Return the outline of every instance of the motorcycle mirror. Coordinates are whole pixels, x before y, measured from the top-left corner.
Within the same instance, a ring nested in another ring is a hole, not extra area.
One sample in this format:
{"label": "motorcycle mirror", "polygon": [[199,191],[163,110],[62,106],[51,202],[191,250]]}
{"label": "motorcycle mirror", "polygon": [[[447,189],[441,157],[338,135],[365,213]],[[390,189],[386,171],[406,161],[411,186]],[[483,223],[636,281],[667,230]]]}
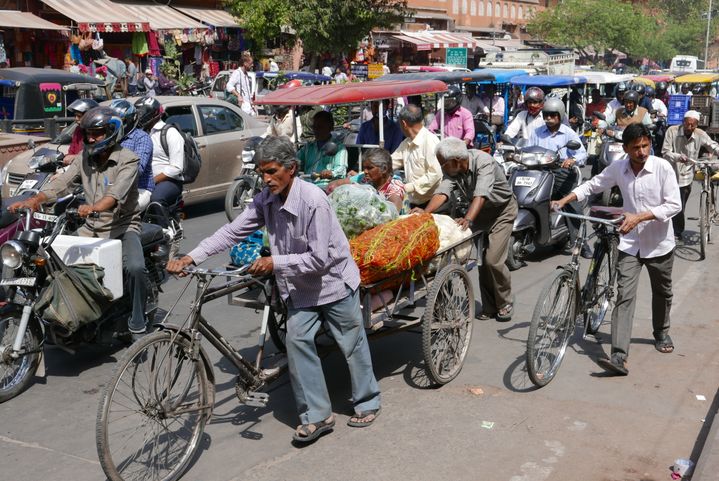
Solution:
{"label": "motorcycle mirror", "polygon": [[566,145],[567,148],[571,150],[577,150],[581,148],[581,143],[575,140],[570,140]]}
{"label": "motorcycle mirror", "polygon": [[329,141],[325,143],[321,149],[321,153],[324,155],[329,156],[335,156],[338,151],[338,147],[336,143],[332,141]]}
{"label": "motorcycle mirror", "polygon": [[33,139],[28,139],[27,144],[28,151],[30,149],[34,150],[36,145]]}
{"label": "motorcycle mirror", "polygon": [[604,121],[606,120],[606,116],[603,113],[596,111],[592,113],[592,115],[599,119]]}

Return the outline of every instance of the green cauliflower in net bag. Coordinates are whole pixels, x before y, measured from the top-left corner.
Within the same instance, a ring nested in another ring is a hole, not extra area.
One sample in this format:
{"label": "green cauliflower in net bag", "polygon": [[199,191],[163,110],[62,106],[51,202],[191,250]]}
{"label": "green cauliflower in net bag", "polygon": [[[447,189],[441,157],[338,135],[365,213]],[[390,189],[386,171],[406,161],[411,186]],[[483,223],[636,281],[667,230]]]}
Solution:
{"label": "green cauliflower in net bag", "polygon": [[371,185],[353,184],[341,185],[330,194],[329,199],[344,232],[348,239],[355,237],[365,231],[378,225],[386,223],[397,218],[398,214],[395,205],[383,198]]}

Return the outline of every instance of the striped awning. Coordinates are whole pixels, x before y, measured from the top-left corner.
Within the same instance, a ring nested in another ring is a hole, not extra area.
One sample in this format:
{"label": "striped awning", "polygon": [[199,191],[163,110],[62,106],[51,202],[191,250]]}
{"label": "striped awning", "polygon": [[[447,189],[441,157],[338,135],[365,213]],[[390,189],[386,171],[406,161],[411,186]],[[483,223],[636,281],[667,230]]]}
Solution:
{"label": "striped awning", "polygon": [[0,10],[0,27],[36,29],[49,30],[68,30],[68,27],[63,26],[50,22],[35,15],[29,12],[24,12],[13,10]]}
{"label": "striped awning", "polygon": [[221,27],[238,28],[240,26],[232,15],[224,10],[200,8],[180,7],[173,7],[182,13],[213,27]]}
{"label": "striped awning", "polygon": [[150,26],[148,22],[122,6],[113,3],[108,0],[41,0],[44,4],[63,15],[76,22],[82,32],[123,32],[150,31]]}
{"label": "striped awning", "polygon": [[113,4],[123,7],[150,24],[152,30],[163,30],[193,28],[207,28],[207,26],[201,22],[182,13],[175,9],[165,5],[150,2],[134,3],[129,3],[113,1]]}
{"label": "striped awning", "polygon": [[432,31],[410,32],[402,31],[400,35],[393,35],[397,39],[414,44],[417,50],[429,50],[443,48],[475,48],[478,44],[471,36],[458,33],[443,31]]}

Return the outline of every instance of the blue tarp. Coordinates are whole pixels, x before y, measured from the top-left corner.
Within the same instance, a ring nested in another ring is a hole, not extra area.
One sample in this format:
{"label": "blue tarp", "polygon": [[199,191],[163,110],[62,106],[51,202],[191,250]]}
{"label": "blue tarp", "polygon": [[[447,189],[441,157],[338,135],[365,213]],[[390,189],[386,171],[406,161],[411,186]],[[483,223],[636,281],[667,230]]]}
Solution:
{"label": "blue tarp", "polygon": [[492,76],[495,80],[484,80],[477,83],[483,84],[494,83],[500,84],[501,83],[508,83],[513,77],[518,76],[524,76],[528,74],[528,71],[523,69],[505,69],[492,68],[488,69],[475,69],[474,72],[481,72]]}
{"label": "blue tarp", "polygon": [[583,84],[587,83],[586,78],[579,76],[547,75],[537,75],[533,76],[527,75],[522,75],[511,78],[510,82],[512,85],[527,86],[550,87],[565,87],[575,85]]}

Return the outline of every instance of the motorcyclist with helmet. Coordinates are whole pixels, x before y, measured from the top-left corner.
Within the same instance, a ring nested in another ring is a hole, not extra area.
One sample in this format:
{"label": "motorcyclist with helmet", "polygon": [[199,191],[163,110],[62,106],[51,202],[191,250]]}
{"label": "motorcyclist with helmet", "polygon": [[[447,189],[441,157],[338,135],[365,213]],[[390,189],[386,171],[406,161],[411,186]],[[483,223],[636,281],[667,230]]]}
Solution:
{"label": "motorcyclist with helmet", "polygon": [[687,95],[691,96],[694,94],[693,93],[688,83],[682,83],[680,87],[680,93],[683,95]]}
{"label": "motorcyclist with helmet", "polygon": [[[467,109],[461,106],[462,98],[463,97],[461,89],[458,85],[449,85],[447,93],[444,98],[444,135],[457,138],[464,141],[468,146],[473,143],[475,136],[475,130],[473,116]],[[441,112],[437,111],[434,118],[427,129],[436,134],[440,129]]]}
{"label": "motorcyclist with helmet", "polygon": [[614,92],[615,98],[608,103],[604,112],[604,116],[608,116],[612,114],[622,107],[624,94],[629,90],[627,82],[621,82],[616,85]]}
{"label": "motorcyclist with helmet", "polygon": [[661,81],[655,83],[655,95],[656,99],[661,100],[666,107],[669,102],[669,97],[668,86],[667,82]]}
{"label": "motorcyclist with helmet", "polygon": [[539,127],[544,126],[544,120],[542,114],[542,109],[544,105],[544,92],[538,87],[529,87],[524,94],[524,103],[526,110],[520,111],[508,125],[505,133],[509,138],[516,139],[520,138],[524,139],[528,139],[531,133]]}
{"label": "motorcyclist with helmet", "polygon": [[634,90],[628,90],[623,97],[623,106],[610,114],[606,116],[606,120],[599,123],[601,128],[607,127],[606,132],[608,136],[621,139],[621,131],[629,125],[636,123],[641,123],[647,126],[652,124],[651,118],[648,110],[642,107],[638,106],[639,100],[639,94]]}
{"label": "motorcyclist with helmet", "polygon": [[[587,153],[581,142],[577,133],[563,123],[566,113],[564,104],[559,98],[551,97],[545,100],[542,112],[545,124],[534,130],[527,141],[527,146],[537,146],[558,152],[560,158],[562,162],[561,166],[553,169],[554,181],[552,199],[560,199],[569,194],[578,182],[578,174],[574,166],[583,167],[587,158]],[[581,222],[572,218],[568,223],[570,235],[570,245],[573,245],[577,237]],[[567,204],[566,211],[577,214],[583,214],[583,209],[578,202]],[[581,249],[582,257],[591,258],[592,253],[586,242]],[[567,149],[566,145],[571,141],[575,141],[581,146],[576,150]]]}
{"label": "motorcyclist with helmet", "polygon": [[148,133],[141,129],[136,128],[138,119],[137,110],[133,104],[124,99],[114,99],[109,105],[123,121],[124,137],[121,142],[121,146],[134,152],[139,158],[139,174],[138,178],[139,204],[140,211],[144,211],[150,202],[151,194],[155,187],[152,168],[153,146],[152,141]]}
{"label": "motorcyclist with helmet", "polygon": [[84,147],[80,162],[73,162],[66,171],[44,186],[38,194],[26,200],[9,205],[9,210],[13,212],[20,208],[38,209],[41,204],[55,202],[58,198],[71,192],[79,179],[82,185],[86,202],[78,207],[78,215],[87,221],[76,231],[79,236],[122,240],[124,278],[132,300],[132,313],[127,326],[134,340],[146,332],[145,306],[147,294],[147,275],[140,237],[141,227],[138,203],[137,179],[139,174],[138,157],[134,152],[121,146],[120,142],[123,137],[123,122],[111,107],[101,106],[86,111],[79,125],[84,134]]}
{"label": "motorcyclist with helmet", "polygon": [[637,82],[631,85],[633,90],[637,92],[639,96],[638,106],[645,108],[647,111],[651,112],[652,110],[651,100],[646,96],[646,87],[643,83]]}
{"label": "motorcyclist with helmet", "polygon": [[67,111],[75,117],[75,121],[78,125],[73,132],[72,139],[67,153],[63,159],[64,164],[67,165],[71,164],[76,157],[82,153],[84,145],[83,142],[83,134],[82,129],[79,128],[79,124],[84,114],[89,110],[99,105],[94,99],[77,99],[67,107]]}
{"label": "motorcyclist with helmet", "polygon": [[668,115],[668,110],[666,105],[663,100],[657,97],[656,90],[651,87],[646,87],[645,94],[645,98],[649,99],[651,103],[651,107],[650,112],[654,115],[659,119],[666,119]]}

